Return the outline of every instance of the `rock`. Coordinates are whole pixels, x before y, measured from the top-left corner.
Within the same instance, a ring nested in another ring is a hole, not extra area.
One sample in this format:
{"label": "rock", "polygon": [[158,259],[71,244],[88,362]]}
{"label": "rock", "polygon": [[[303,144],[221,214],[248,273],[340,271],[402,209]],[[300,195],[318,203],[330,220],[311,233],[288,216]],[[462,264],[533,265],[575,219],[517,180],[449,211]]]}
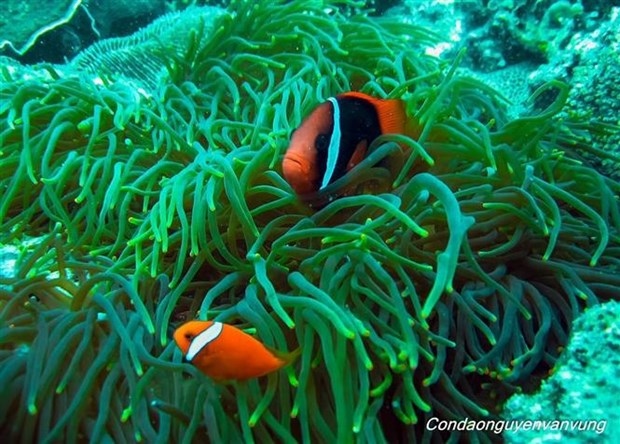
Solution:
{"label": "rock", "polygon": [[[620,344],[620,303],[612,301],[591,308],[574,321],[572,336],[567,347],[555,368],[554,374],[543,382],[539,392],[531,395],[515,395],[508,400],[504,407],[503,418],[507,420],[532,422],[530,429],[512,430],[504,432],[504,437],[507,443],[557,442],[568,443],[599,442],[617,442],[620,435]],[[540,426],[536,427],[534,421],[546,421],[547,429]]]}

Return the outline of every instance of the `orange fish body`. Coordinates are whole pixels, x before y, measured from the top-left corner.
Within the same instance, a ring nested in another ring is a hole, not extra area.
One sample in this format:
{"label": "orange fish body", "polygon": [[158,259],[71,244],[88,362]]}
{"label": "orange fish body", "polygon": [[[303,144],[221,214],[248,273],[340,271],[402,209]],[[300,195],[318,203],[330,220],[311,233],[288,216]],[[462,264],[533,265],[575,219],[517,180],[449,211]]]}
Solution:
{"label": "orange fish body", "polygon": [[174,333],[174,340],[183,353],[186,359],[208,376],[217,381],[236,380],[245,380],[266,375],[290,363],[296,356],[296,352],[285,354],[270,349],[252,336],[233,326],[213,321],[190,321],[180,326]]}
{"label": "orange fish body", "polygon": [[[406,115],[404,102],[397,99],[378,99],[359,92],[348,92],[329,99],[317,107],[313,111],[292,134],[290,144],[284,156],[282,167],[284,177],[298,195],[306,195],[319,193],[330,184],[342,177],[365,158],[368,148],[374,139],[384,134],[405,134],[412,135],[412,124]],[[396,162],[402,164],[402,156]]]}

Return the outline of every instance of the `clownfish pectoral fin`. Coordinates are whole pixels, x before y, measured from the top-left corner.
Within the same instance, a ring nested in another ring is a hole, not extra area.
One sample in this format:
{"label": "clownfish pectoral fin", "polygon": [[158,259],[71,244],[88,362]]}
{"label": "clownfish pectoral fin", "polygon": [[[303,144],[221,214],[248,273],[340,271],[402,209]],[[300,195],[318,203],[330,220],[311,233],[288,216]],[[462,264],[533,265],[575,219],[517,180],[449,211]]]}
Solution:
{"label": "clownfish pectoral fin", "polygon": [[347,165],[347,171],[349,171],[362,161],[365,157],[367,152],[368,144],[367,140],[361,140],[357,145]]}

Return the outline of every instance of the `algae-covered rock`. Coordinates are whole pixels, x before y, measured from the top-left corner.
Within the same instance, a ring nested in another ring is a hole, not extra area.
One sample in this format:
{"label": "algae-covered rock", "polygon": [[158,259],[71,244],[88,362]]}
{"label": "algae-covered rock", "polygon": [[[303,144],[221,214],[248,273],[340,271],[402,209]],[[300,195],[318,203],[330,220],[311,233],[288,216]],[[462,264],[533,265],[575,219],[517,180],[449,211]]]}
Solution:
{"label": "algae-covered rock", "polygon": [[533,426],[531,430],[506,431],[505,438],[508,443],[553,442],[569,442],[573,443],[590,442],[616,442],[620,436],[620,346],[620,303],[614,301],[591,308],[574,321],[571,339],[552,376],[542,384],[540,391],[533,395],[515,395],[505,405],[504,417],[509,420],[524,421],[547,421],[547,428]]}
{"label": "algae-covered rock", "polygon": [[31,0],[26,2],[21,0],[3,0],[2,11],[0,15],[0,49],[9,46],[19,55],[25,54],[35,43],[40,36],[70,21],[81,4],[83,0]]}
{"label": "algae-covered rock", "polygon": [[[616,8],[615,13],[610,20],[594,33],[583,35],[570,49],[574,59],[579,61],[572,73],[573,87],[568,103],[570,111],[589,116],[607,124],[616,125],[620,122],[620,85],[618,81],[620,72],[620,8]],[[620,178],[620,163],[616,160],[620,155],[620,133],[612,132],[594,137],[592,143],[594,147],[616,158],[592,155],[586,156],[601,172],[616,179]]]}
{"label": "algae-covered rock", "polygon": [[163,0],[104,0],[92,1],[88,1],[88,9],[96,23],[97,28],[100,34],[101,38],[106,38],[123,35],[128,35],[151,22],[166,11],[166,2]]}
{"label": "algae-covered rock", "polygon": [[527,62],[546,63],[563,52],[575,34],[582,32],[590,32],[598,28],[600,23],[608,18],[611,12],[610,6],[605,2],[598,2],[594,6],[577,0],[480,0],[476,2],[456,2],[457,6],[464,11],[463,29],[468,33],[463,37],[468,47],[468,61],[481,70],[492,71],[516,64]]}
{"label": "algae-covered rock", "polygon": [[95,42],[109,38],[129,35],[152,21],[166,12],[165,0],[71,0],[35,1],[3,0],[0,6],[0,54],[11,56],[26,64],[42,62],[61,63],[71,58]]}

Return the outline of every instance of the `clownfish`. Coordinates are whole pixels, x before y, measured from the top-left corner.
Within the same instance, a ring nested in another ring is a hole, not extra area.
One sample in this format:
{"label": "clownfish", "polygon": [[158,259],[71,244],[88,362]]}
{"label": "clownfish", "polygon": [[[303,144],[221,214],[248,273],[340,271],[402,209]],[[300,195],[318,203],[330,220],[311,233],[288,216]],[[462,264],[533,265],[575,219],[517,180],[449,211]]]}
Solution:
{"label": "clownfish", "polygon": [[289,146],[284,156],[282,167],[284,177],[298,195],[304,195],[321,192],[330,184],[342,177],[366,157],[369,145],[379,136],[385,134],[414,134],[410,122],[406,115],[404,102],[397,99],[378,99],[359,92],[347,92],[328,99],[312,111],[292,134]]}
{"label": "clownfish", "polygon": [[205,374],[218,382],[236,380],[240,381],[262,376],[275,371],[291,363],[300,354],[300,349],[290,353],[281,353],[266,346],[252,336],[233,326],[219,322],[194,320],[183,324],[175,330],[173,337],[177,345],[183,353],[186,360],[190,362]]}

